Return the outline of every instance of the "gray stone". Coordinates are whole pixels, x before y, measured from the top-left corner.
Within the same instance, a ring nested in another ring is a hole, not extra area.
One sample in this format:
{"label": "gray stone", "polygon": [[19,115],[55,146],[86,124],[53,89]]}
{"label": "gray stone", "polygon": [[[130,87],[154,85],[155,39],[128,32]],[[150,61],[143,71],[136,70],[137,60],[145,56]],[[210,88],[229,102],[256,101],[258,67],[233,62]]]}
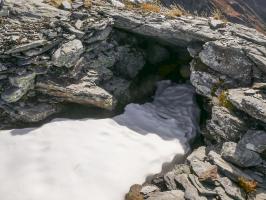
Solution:
{"label": "gray stone", "polygon": [[215,181],[218,177],[217,166],[211,164],[205,161],[201,161],[195,158],[194,158],[190,160],[190,164],[192,169],[197,176],[198,176],[200,181],[211,180],[211,181]]}
{"label": "gray stone", "polygon": [[121,75],[126,77],[133,78],[137,75],[140,70],[144,67],[145,63],[144,55],[143,54],[140,50],[136,49],[130,49],[129,47],[123,46],[118,48],[118,61],[115,66],[118,71],[119,71]]}
{"label": "gray stone", "polygon": [[206,97],[211,98],[212,98],[213,94],[213,88],[220,82],[219,78],[218,78],[215,76],[206,72],[200,71],[196,71],[192,70],[190,78],[191,83],[196,89],[197,93]]}
{"label": "gray stone", "polygon": [[71,4],[68,0],[64,0],[64,2],[63,0],[61,4],[63,8],[67,10],[71,10],[72,9],[72,5]]}
{"label": "gray stone", "polygon": [[188,45],[187,49],[190,55],[190,56],[194,58],[198,56],[202,49],[202,44],[198,43],[192,43]]}
{"label": "gray stone", "polygon": [[256,119],[258,119],[266,123],[266,100],[265,96],[262,91],[253,89],[245,88],[239,88],[235,89],[230,89],[228,92],[228,100],[235,106],[239,109],[245,112],[251,116]]}
{"label": "gray stone", "polygon": [[258,188],[255,193],[252,193],[248,195],[248,200],[265,200],[266,198],[266,190],[262,188]]}
{"label": "gray stone", "polygon": [[253,65],[243,51],[240,45],[235,41],[226,40],[228,41],[221,41],[207,42],[203,47],[203,49],[199,55],[201,61],[212,69],[220,73],[228,76],[236,80],[244,85],[250,84],[251,80],[251,71]]}
{"label": "gray stone", "polygon": [[237,182],[240,177],[242,177],[248,180],[252,180],[252,178],[247,174],[242,171],[238,168],[224,160],[222,158],[220,155],[213,151],[210,151],[208,155],[209,159],[216,165],[217,165],[220,170],[228,177],[232,180],[236,182]]}
{"label": "gray stone", "polygon": [[38,47],[42,46],[46,44],[47,44],[48,41],[46,40],[36,40],[38,41],[33,41],[29,43],[13,47],[13,48],[7,51],[6,50],[6,54],[12,54],[21,52],[25,51]]}
{"label": "gray stone", "polygon": [[198,161],[203,161],[207,158],[206,151],[206,147],[204,146],[200,146],[202,147],[199,147],[192,152],[187,158],[188,161],[191,162],[195,159],[200,160]]}
{"label": "gray stone", "polygon": [[212,29],[216,29],[225,27],[226,25],[226,23],[225,22],[221,20],[217,20],[213,18],[210,18],[209,20],[209,24]]}
{"label": "gray stone", "polygon": [[194,176],[196,175],[190,174],[189,173],[189,178],[193,185],[194,185],[201,195],[206,196],[216,196],[217,193],[214,191],[203,186],[199,180],[198,177]]}
{"label": "gray stone", "polygon": [[121,1],[117,0],[111,0],[112,5],[118,8],[124,8],[125,6]]}
{"label": "gray stone", "polygon": [[218,180],[220,184],[221,184],[224,189],[226,193],[234,199],[239,200],[245,200],[245,195],[244,191],[231,181],[229,178],[225,177],[220,177],[222,178],[218,178],[220,179]]}
{"label": "gray stone", "polygon": [[88,44],[101,41],[106,40],[110,34],[112,30],[112,27],[108,25],[106,25],[106,28],[102,30],[96,31],[92,36],[85,40],[86,43]]}
{"label": "gray stone", "polygon": [[147,199],[148,200],[185,200],[184,196],[184,192],[183,192],[180,190],[171,190],[173,191],[160,192],[156,192],[150,195]]}
{"label": "gray stone", "polygon": [[130,81],[117,77],[113,77],[113,78],[106,82],[103,86],[108,92],[114,95],[117,100],[118,98],[119,103],[123,103],[122,104],[129,102],[131,98],[130,89]]}
{"label": "gray stone", "polygon": [[153,185],[145,185],[147,186],[143,186],[141,189],[140,193],[144,195],[144,197],[146,197],[151,193],[155,192],[159,192],[160,190],[157,186]]}
{"label": "gray stone", "polygon": [[219,142],[224,141],[232,141],[237,142],[247,130],[248,129],[245,122],[239,117],[234,114],[234,113],[229,111],[227,108],[219,106],[213,106],[212,109],[212,113],[211,120],[208,120],[207,123],[206,128],[207,126],[208,133],[207,137],[219,143]]}
{"label": "gray stone", "polygon": [[222,187],[216,187],[215,190],[218,195],[220,200],[232,200],[232,198],[228,196]]}
{"label": "gray stone", "polygon": [[262,163],[262,159],[260,157],[258,153],[251,151],[233,142],[225,142],[222,147],[221,154],[222,158],[223,158],[229,162],[241,167],[248,167],[257,166],[261,164]]}
{"label": "gray stone", "polygon": [[266,73],[266,59],[264,55],[259,55],[249,52],[251,53],[248,53],[249,58],[255,63],[256,63],[256,65],[259,69],[265,73]]}
{"label": "gray stone", "polygon": [[1,98],[5,101],[9,103],[17,102],[19,100],[26,94],[29,90],[34,88],[35,74],[36,73],[27,73],[25,74],[24,74],[12,77],[9,77],[9,81],[12,86],[12,87],[7,88],[1,95]]}
{"label": "gray stone", "polygon": [[241,146],[252,151],[258,152],[259,153],[263,153],[266,149],[266,132],[261,130],[249,130],[241,139],[238,144],[238,146]]}
{"label": "gray stone", "polygon": [[205,197],[201,197],[198,192],[196,188],[192,185],[188,178],[188,175],[186,174],[180,174],[175,177],[175,179],[185,190],[185,196],[184,194],[185,199],[190,200],[203,200],[207,199]]}
{"label": "gray stone", "polygon": [[59,67],[63,67],[64,66],[69,68],[75,65],[76,63],[79,59],[84,50],[82,43],[80,40],[75,39],[64,44],[58,49],[55,52],[52,57],[52,60],[54,65]]}
{"label": "gray stone", "polygon": [[85,82],[81,82],[76,84],[64,84],[51,81],[47,81],[46,80],[42,81],[38,81],[36,84],[36,90],[41,92],[44,94],[46,94],[60,98],[65,101],[77,103],[85,105],[90,105],[110,110],[114,109],[116,105],[116,99],[109,93],[105,90],[97,86],[92,86]]}
{"label": "gray stone", "polygon": [[32,123],[41,121],[54,114],[60,111],[60,108],[57,106],[53,104],[39,103],[41,104],[31,105],[27,105],[22,107],[20,106],[13,106],[12,109],[5,109],[8,114],[15,119],[20,121],[28,123]]}
{"label": "gray stone", "polygon": [[5,102],[10,103],[16,102],[22,98],[27,92],[27,90],[23,90],[23,88],[11,87],[10,87],[6,89],[5,90],[1,95],[1,97]]}
{"label": "gray stone", "polygon": [[34,84],[35,77],[36,77],[35,73],[27,73],[22,75],[16,76],[10,76],[9,79],[10,84],[16,87],[23,88],[27,88],[31,87],[31,89],[33,84]]}

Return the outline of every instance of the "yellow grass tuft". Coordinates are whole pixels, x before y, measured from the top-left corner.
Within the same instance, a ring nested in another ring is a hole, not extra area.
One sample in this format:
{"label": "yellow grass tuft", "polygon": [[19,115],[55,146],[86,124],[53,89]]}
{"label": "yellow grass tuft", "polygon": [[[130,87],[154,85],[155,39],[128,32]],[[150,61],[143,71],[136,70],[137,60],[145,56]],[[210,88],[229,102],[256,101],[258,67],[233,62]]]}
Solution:
{"label": "yellow grass tuft", "polygon": [[171,8],[166,11],[165,15],[169,17],[176,18],[174,17],[179,17],[183,15],[184,15],[185,11],[184,13],[184,8],[183,10],[180,6],[174,5],[175,6],[171,6]]}
{"label": "yellow grass tuft", "polygon": [[161,11],[161,7],[155,4],[149,3],[144,3],[140,5],[140,8],[145,11],[149,12],[160,13]]}
{"label": "yellow grass tuft", "polygon": [[223,15],[222,11],[218,9],[214,9],[211,14],[211,15],[214,19],[219,20],[226,22],[227,22],[227,20],[225,16]]}
{"label": "yellow grass tuft", "polygon": [[228,109],[229,110],[233,110],[234,106],[232,104],[228,99],[228,95],[227,91],[222,91],[220,95],[218,96],[219,104],[219,105],[224,107]]}
{"label": "yellow grass tuft", "polygon": [[240,186],[241,187],[245,190],[244,191],[248,193],[256,191],[257,186],[257,182],[253,180],[247,180],[247,179],[243,177],[239,177],[238,180],[238,182]]}

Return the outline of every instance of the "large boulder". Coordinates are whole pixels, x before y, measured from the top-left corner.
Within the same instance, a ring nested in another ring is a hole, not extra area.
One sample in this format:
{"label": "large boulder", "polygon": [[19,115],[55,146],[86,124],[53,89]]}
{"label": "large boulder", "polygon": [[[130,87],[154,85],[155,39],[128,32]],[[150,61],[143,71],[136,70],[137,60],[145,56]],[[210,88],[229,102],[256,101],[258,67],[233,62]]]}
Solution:
{"label": "large boulder", "polygon": [[240,83],[246,85],[251,83],[251,75],[253,63],[249,59],[245,54],[241,46],[237,42],[228,40],[218,41],[208,42],[203,46],[203,50],[200,52],[199,56],[202,62],[208,66],[212,69],[220,73],[228,76],[236,80]]}

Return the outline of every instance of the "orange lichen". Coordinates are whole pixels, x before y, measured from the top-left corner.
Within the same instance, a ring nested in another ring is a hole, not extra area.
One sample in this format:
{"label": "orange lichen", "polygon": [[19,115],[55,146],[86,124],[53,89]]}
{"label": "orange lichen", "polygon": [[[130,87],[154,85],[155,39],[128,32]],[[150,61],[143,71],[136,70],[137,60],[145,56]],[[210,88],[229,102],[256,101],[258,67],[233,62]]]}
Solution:
{"label": "orange lichen", "polygon": [[245,192],[250,193],[250,192],[254,192],[256,190],[257,186],[257,182],[254,180],[249,180],[243,177],[239,177],[238,180],[238,182],[239,186],[243,188]]}

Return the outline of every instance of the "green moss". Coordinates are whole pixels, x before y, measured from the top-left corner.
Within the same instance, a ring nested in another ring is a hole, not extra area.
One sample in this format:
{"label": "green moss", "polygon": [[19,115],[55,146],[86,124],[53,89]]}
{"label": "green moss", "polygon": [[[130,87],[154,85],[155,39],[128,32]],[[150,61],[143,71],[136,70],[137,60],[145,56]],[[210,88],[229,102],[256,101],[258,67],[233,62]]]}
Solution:
{"label": "green moss", "polygon": [[233,105],[228,99],[228,95],[227,91],[224,90],[224,92],[223,90],[219,96],[218,95],[219,105],[224,107],[228,109],[229,110],[233,110],[234,106]]}

